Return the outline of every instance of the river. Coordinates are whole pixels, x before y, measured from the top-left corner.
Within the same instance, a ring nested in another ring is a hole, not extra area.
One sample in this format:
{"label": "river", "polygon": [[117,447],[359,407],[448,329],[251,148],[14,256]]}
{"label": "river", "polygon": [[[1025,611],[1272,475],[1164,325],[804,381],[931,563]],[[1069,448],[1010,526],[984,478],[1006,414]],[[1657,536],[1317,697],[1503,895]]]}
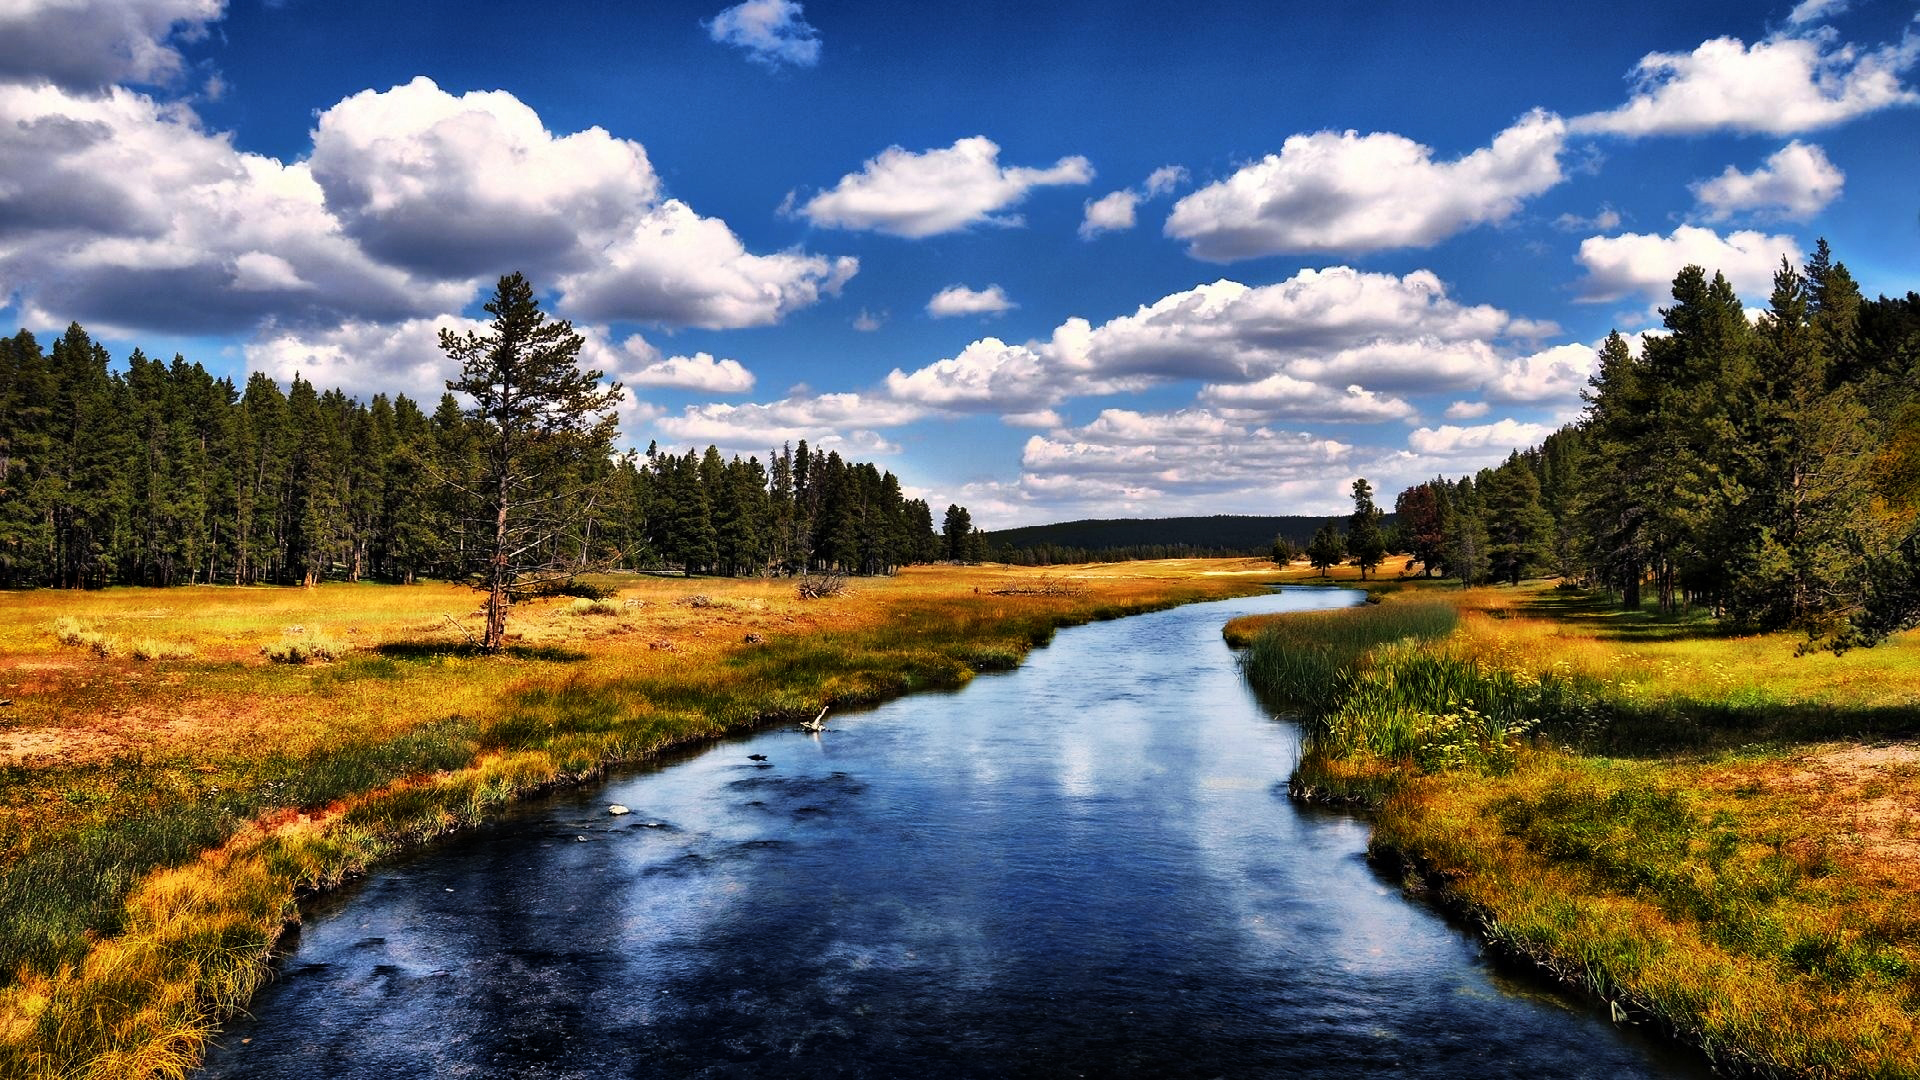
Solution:
{"label": "river", "polygon": [[589,788],[533,801],[313,904],[249,1017],[228,1025],[203,1078],[618,1077],[1705,1077],[1690,1058],[1611,1025],[1591,1007],[1494,968],[1469,936],[1403,895],[1366,863],[1364,822],[1293,805],[1284,794],[1298,731],[1261,711],[1218,632],[1232,615],[1353,603],[1354,592],[1291,589],[1269,596],[1204,604],[1065,630],[1016,672],[830,719],[824,735],[777,730],[711,745]]}

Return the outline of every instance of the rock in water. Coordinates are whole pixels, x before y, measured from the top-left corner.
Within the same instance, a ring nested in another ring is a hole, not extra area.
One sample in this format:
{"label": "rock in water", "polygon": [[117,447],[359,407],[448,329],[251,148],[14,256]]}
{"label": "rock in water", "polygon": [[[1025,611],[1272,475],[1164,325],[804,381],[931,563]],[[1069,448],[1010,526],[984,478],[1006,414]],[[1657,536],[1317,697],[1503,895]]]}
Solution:
{"label": "rock in water", "polygon": [[619,816],[631,813],[631,810],[627,806],[619,804],[612,804],[608,806],[608,814],[615,816]]}

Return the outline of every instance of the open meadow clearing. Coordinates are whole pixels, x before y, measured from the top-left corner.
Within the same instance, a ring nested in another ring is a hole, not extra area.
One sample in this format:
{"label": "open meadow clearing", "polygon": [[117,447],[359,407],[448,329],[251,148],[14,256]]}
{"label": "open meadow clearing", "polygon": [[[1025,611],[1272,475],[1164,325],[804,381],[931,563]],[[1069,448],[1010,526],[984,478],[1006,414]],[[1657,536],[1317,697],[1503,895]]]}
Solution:
{"label": "open meadow clearing", "polygon": [[1374,808],[1376,853],[1404,870],[1409,885],[1467,913],[1495,944],[1611,1001],[1622,1019],[1648,1023],[1701,1047],[1722,1067],[1809,1076],[1910,1076],[1920,1063],[1920,740],[1920,635],[1908,632],[1869,650],[1801,655],[1794,635],[1732,636],[1702,617],[1622,613],[1599,596],[1541,585],[1518,588],[1406,589],[1369,608],[1232,626],[1231,635],[1255,639],[1250,664],[1272,694],[1314,718],[1295,792]]}
{"label": "open meadow clearing", "polygon": [[265,974],[264,956],[301,894],[361,871],[371,860],[471,822],[519,794],[591,776],[669,745],[931,687],[956,687],[977,671],[1010,668],[1059,626],[1181,602],[1258,592],[1279,575],[1258,560],[1173,560],[1051,570],[937,566],[849,581],[841,594],[802,600],[793,580],[611,576],[605,601],[559,597],[520,604],[512,614],[506,655],[485,657],[468,640],[479,619],[472,590],[448,585],[11,592],[0,597],[5,803],[0,809],[0,958],[13,981],[0,997],[0,1061],[9,1075],[126,1077],[188,1069],[220,1013],[244,1001]]}

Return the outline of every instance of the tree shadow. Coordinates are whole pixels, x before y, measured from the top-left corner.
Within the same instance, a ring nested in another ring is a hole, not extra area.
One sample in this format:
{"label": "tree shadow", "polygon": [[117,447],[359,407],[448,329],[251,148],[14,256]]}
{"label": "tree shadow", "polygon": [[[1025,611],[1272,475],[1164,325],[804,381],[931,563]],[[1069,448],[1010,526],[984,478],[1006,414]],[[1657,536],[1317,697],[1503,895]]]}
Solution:
{"label": "tree shadow", "polygon": [[1920,731],[1920,706],[1854,706],[1806,703],[1739,705],[1684,701],[1634,705],[1615,704],[1606,709],[1606,722],[1585,733],[1558,733],[1589,752],[1632,758],[1663,758],[1677,754],[1713,754],[1726,751],[1838,741],[1866,741],[1910,738]]}
{"label": "tree shadow", "polygon": [[1665,614],[1644,603],[1638,610],[1623,608],[1618,600],[1603,592],[1592,590],[1557,588],[1522,601],[1515,613],[1582,627],[1603,640],[1645,643],[1720,638],[1739,635],[1740,631],[1717,622],[1704,608]]}
{"label": "tree shadow", "polygon": [[575,663],[589,659],[589,654],[583,651],[555,646],[508,645],[496,653],[490,653],[479,645],[468,642],[395,641],[383,643],[370,650],[381,657],[398,660],[421,661],[443,658],[469,658],[496,655],[524,660]]}

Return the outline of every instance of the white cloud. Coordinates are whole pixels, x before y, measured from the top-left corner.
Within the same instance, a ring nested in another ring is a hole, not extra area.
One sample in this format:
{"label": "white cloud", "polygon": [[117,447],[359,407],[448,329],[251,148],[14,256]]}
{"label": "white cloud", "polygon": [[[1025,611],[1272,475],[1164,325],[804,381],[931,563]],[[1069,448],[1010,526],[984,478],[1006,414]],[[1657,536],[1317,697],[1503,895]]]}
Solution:
{"label": "white cloud", "polygon": [[1135,226],[1137,207],[1145,200],[1168,194],[1188,180],[1189,173],[1183,166],[1169,165],[1154,170],[1139,188],[1122,189],[1084,203],[1084,218],[1077,232],[1081,239],[1090,240],[1104,232],[1129,230]]}
{"label": "white cloud", "polygon": [[1019,225],[1022,219],[1001,213],[1022,201],[1035,186],[1086,184],[1093,178],[1093,168],[1083,156],[1063,157],[1050,168],[1002,167],[998,162],[999,146],[983,136],[959,139],[952,147],[915,153],[894,145],[866,162],[859,172],[843,176],[833,189],[815,194],[795,211],[817,226],[877,231],[908,238],[920,238],[964,229],[977,224]]}
{"label": "white cloud", "polygon": [[1492,406],[1485,402],[1475,402],[1462,400],[1451,403],[1445,411],[1445,418],[1452,420],[1465,420],[1476,419],[1487,414]]}
{"label": "white cloud", "polygon": [[227,136],[204,132],[192,110],[120,88],[82,96],[46,85],[0,85],[0,280],[0,295],[13,295],[24,308],[58,324],[77,319],[98,330],[156,329],[176,333],[224,333],[253,328],[270,319],[288,328],[337,324],[347,320],[387,322],[461,308],[472,294],[469,284],[442,284],[375,261],[341,231],[307,165],[237,151]]}
{"label": "white cloud", "polygon": [[379,259],[444,278],[473,278],[519,269],[537,277],[587,266],[595,250],[618,235],[659,199],[659,182],[642,145],[595,128],[559,137],[549,132],[535,111],[504,90],[450,95],[425,76],[386,91],[362,90],[320,113],[313,134],[312,170],[346,231]]}
{"label": "white cloud", "polygon": [[[1498,373],[1501,361],[1492,339],[1548,329],[1486,305],[1462,305],[1447,296],[1445,286],[1428,270],[1400,276],[1337,267],[1300,272],[1287,281],[1255,288],[1227,279],[1173,294],[1096,327],[1083,317],[1068,318],[1045,340],[1012,345],[997,338],[977,339],[958,354],[912,372],[894,371],[885,380],[889,395],[935,408],[1028,411],[1057,405],[1068,397],[1132,391],[1171,380],[1204,380],[1214,394],[1232,394],[1226,388],[1286,376],[1264,384],[1264,394],[1278,394],[1297,383],[1316,384],[1330,417],[1399,416],[1402,404],[1378,391],[1476,387]],[[1291,408],[1275,398],[1276,413]]]}
{"label": "white cloud", "polygon": [[1086,426],[1030,437],[1023,448],[1021,490],[1025,499],[1057,504],[1099,504],[1112,511],[1161,513],[1222,496],[1247,501],[1241,509],[1285,505],[1283,493],[1290,485],[1339,469],[1352,453],[1351,445],[1306,434],[1249,426],[1206,409],[1187,409],[1159,414],[1109,408]]}
{"label": "white cloud", "polygon": [[1333,422],[1342,421],[1372,422],[1412,418],[1416,413],[1414,407],[1403,399],[1381,395],[1357,385],[1350,385],[1341,390],[1331,390],[1321,385],[1282,374],[1275,374],[1254,382],[1242,384],[1209,384],[1200,391],[1199,399],[1203,404],[1269,418],[1287,418]]}
{"label": "white cloud", "polygon": [[1029,413],[1056,404],[1070,392],[1087,392],[1098,389],[1074,382],[1068,374],[1053,369],[1044,346],[1010,344],[989,336],[972,342],[955,357],[943,359],[908,374],[896,368],[886,377],[885,388],[892,399],[946,410],[1006,410]]}
{"label": "white cloud", "polygon": [[1820,21],[1844,13],[1850,6],[1850,0],[1803,0],[1789,12],[1788,23],[1795,26]]}
{"label": "white cloud", "polygon": [[1183,184],[1187,183],[1190,177],[1189,171],[1183,166],[1175,165],[1167,165],[1154,170],[1143,183],[1144,194],[1150,198],[1168,194]]}
{"label": "white cloud", "polygon": [[224,16],[225,0],[6,0],[0,3],[0,81],[49,82],[71,90],[98,90],[115,83],[130,82],[150,84],[169,82],[181,73],[183,60],[175,44],[203,36],[206,26]]}
{"label": "white cloud", "polygon": [[1582,241],[1577,258],[1586,271],[1581,299],[1597,302],[1610,301],[1637,294],[1656,299],[1668,295],[1673,279],[1685,265],[1701,265],[1710,275],[1717,271],[1724,274],[1737,292],[1747,297],[1765,297],[1770,291],[1773,274],[1783,257],[1797,264],[1801,261],[1801,251],[1792,237],[1745,230],[1722,236],[1713,229],[1682,225],[1667,236],[1630,233],[1611,237],[1593,236]]}
{"label": "white cloud", "polygon": [[1723,221],[1739,213],[1756,213],[1763,216],[1803,220],[1817,214],[1840,195],[1845,179],[1844,173],[1830,161],[1820,147],[1795,140],[1770,156],[1762,166],[1747,174],[1729,165],[1718,177],[1693,184],[1691,189],[1710,221]]}
{"label": "white cloud", "polygon": [[594,266],[558,279],[564,307],[584,317],[597,320],[648,321],[716,328],[771,325],[792,311],[815,304],[824,296],[836,295],[858,269],[858,260],[850,256],[830,257],[792,251],[766,255],[751,254],[722,220],[701,217],[684,203],[671,198],[631,225],[627,231],[599,252]]}
{"label": "white cloud", "polygon": [[852,321],[852,328],[858,332],[869,333],[877,331],[885,324],[886,312],[875,314],[863,308]]}
{"label": "white cloud", "polygon": [[430,413],[446,389],[445,381],[459,377],[459,369],[438,346],[438,330],[444,327],[458,334],[490,332],[487,322],[446,315],[385,324],[352,320],[335,327],[305,331],[273,328],[243,348],[249,370],[267,374],[285,384],[297,373],[321,388],[341,387],[359,396],[378,393],[407,394]]}
{"label": "white cloud", "polygon": [[755,385],[755,377],[735,359],[717,359],[707,352],[697,352],[690,356],[682,355],[662,356],[657,348],[635,334],[622,343],[621,350],[626,362],[618,368],[619,381],[627,385],[681,388],[716,393],[746,393]]}
{"label": "white cloud", "polygon": [[925,415],[925,410],[910,404],[869,398],[856,393],[835,393],[808,397],[790,397],[768,403],[723,404],[712,403],[686,407],[680,415],[659,417],[654,426],[667,435],[696,445],[715,444],[730,452],[763,453],[773,447],[805,439],[814,447],[871,453],[893,453],[900,449],[874,430],[909,423]]}
{"label": "white cloud", "polygon": [[1364,252],[1403,247],[1428,247],[1472,226],[1506,220],[1529,198],[1558,184],[1563,176],[1559,159],[1567,127],[1558,116],[1536,109],[1496,136],[1491,145],[1451,162],[1434,162],[1432,149],[1394,133],[1323,132],[1287,138],[1281,150],[1179,200],[1165,226],[1166,235],[1187,241],[1190,255],[1209,261],[1226,261],[1285,253]]}
{"label": "white cloud", "polygon": [[723,221],[700,217],[676,199],[662,201],[643,147],[594,129],[562,137],[549,134],[532,111],[505,92],[449,96],[425,78],[388,91],[357,94],[319,116],[312,159],[291,164],[234,149],[230,135],[206,132],[190,107],[119,89],[82,97],[51,86],[0,85],[0,283],[28,311],[109,329],[219,334],[274,324],[295,330],[357,322],[382,325],[460,308],[504,270],[523,269],[541,286],[559,285],[563,314],[717,327],[765,325],[833,293],[858,269],[856,260],[789,252],[749,254]]}
{"label": "white cloud", "polygon": [[1417,452],[1430,455],[1451,456],[1478,451],[1495,452],[1502,455],[1516,449],[1523,449],[1536,444],[1554,429],[1544,425],[1504,419],[1491,424],[1472,426],[1443,425],[1436,428],[1418,428],[1409,434],[1409,446]]}
{"label": "white cloud", "polygon": [[376,256],[419,273],[468,280],[517,267],[541,283],[556,278],[567,313],[597,320],[624,320],[724,328],[767,325],[838,290],[857,270],[857,260],[789,252],[750,254],[724,221],[702,217],[681,200],[661,198],[659,181],[642,145],[595,128],[556,137],[533,110],[503,90],[450,95],[424,76],[385,92],[359,92],[321,114],[314,134],[313,168],[345,230]]}
{"label": "white cloud", "polygon": [[1920,41],[1910,36],[1896,44],[1868,50],[1841,42],[1829,31],[1801,35],[1777,34],[1748,46],[1731,36],[1708,40],[1689,53],[1650,53],[1639,61],[1632,73],[1634,92],[1626,103],[1616,109],[1575,118],[1568,127],[1576,133],[1607,133],[1634,136],[1732,131],[1788,135],[1829,127],[1884,108],[1915,103],[1920,97],[1901,83],[1901,75],[1920,55]]}
{"label": "white cloud", "polygon": [[1017,306],[1008,298],[1000,284],[991,284],[983,290],[975,290],[963,285],[957,284],[942,289],[932,297],[926,306],[927,313],[935,318],[980,314],[996,314],[1005,312]]}
{"label": "white cloud", "polygon": [[1002,416],[1002,421],[1009,426],[1039,428],[1052,428],[1062,426],[1064,422],[1060,414],[1055,409],[1041,409],[1032,411],[1009,413]]}
{"label": "white cloud", "polygon": [[703,24],[714,42],[740,47],[747,51],[750,59],[775,68],[783,64],[811,67],[819,62],[821,44],[817,30],[803,19],[803,5],[792,0],[748,0],[725,9]]}
{"label": "white cloud", "polygon": [[1136,222],[1136,209],[1141,197],[1130,190],[1120,190],[1108,194],[1096,200],[1089,200],[1084,205],[1084,218],[1077,231],[1081,239],[1089,240],[1103,232],[1127,230],[1133,228]]}
{"label": "white cloud", "polygon": [[1583,216],[1564,212],[1553,220],[1554,228],[1569,232],[1586,231],[1610,231],[1618,227],[1623,220],[1620,214],[1610,206],[1604,205],[1591,216]]}
{"label": "white cloud", "polygon": [[[1595,348],[1581,343],[1566,343],[1503,361],[1498,372],[1485,388],[1490,398],[1503,403],[1571,402],[1578,399],[1598,365],[1598,354]],[[1482,403],[1478,413],[1459,417],[1449,408],[1449,419],[1471,418],[1487,411]]]}

